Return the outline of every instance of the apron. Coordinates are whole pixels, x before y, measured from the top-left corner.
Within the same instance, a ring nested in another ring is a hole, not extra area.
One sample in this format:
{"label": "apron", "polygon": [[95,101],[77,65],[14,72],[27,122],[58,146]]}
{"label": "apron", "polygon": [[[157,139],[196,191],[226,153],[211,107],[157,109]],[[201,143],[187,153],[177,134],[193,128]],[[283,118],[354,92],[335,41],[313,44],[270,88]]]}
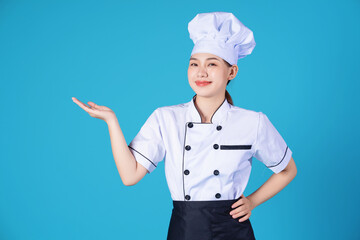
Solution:
{"label": "apron", "polygon": [[234,218],[228,213],[235,208],[231,208],[231,205],[239,199],[235,199],[233,200],[196,201],[173,201],[173,206],[172,213],[168,230],[167,240],[251,240],[255,239],[253,229],[249,219],[242,222],[237,221],[242,217]]}

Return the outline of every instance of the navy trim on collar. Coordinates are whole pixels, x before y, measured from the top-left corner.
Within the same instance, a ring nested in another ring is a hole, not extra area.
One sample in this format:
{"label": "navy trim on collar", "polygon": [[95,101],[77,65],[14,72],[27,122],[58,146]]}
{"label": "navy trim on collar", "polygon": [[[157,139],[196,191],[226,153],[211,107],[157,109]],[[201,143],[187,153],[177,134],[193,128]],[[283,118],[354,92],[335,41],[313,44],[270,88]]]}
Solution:
{"label": "navy trim on collar", "polygon": [[[225,98],[221,105],[217,108],[213,114],[210,119],[210,124],[219,124],[226,116],[228,112],[231,107],[226,98],[225,96]],[[197,94],[195,94],[189,103],[189,112],[187,122],[201,123],[201,117],[195,105],[195,101]],[[207,123],[202,123],[205,124]]]}

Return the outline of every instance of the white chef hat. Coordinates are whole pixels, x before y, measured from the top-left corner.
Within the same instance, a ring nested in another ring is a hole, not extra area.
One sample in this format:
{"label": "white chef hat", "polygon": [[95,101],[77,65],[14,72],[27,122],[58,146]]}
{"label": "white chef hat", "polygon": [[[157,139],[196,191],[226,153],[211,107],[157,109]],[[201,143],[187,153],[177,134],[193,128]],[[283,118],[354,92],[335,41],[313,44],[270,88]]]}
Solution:
{"label": "white chef hat", "polygon": [[237,64],[237,60],[251,54],[256,44],[254,40],[253,32],[240,22],[232,13],[224,12],[212,12],[208,13],[198,13],[188,24],[188,28],[191,38],[195,44],[191,53],[191,55],[201,52],[204,53],[210,53],[222,58],[232,65]]}

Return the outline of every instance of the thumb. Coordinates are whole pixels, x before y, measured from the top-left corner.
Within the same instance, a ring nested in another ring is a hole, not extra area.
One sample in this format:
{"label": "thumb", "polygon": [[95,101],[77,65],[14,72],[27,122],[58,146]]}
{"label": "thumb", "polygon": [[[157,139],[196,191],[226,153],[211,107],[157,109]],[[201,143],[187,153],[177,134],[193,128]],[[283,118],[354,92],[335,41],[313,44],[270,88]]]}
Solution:
{"label": "thumb", "polygon": [[99,109],[99,106],[96,104],[90,101],[88,103],[92,108]]}

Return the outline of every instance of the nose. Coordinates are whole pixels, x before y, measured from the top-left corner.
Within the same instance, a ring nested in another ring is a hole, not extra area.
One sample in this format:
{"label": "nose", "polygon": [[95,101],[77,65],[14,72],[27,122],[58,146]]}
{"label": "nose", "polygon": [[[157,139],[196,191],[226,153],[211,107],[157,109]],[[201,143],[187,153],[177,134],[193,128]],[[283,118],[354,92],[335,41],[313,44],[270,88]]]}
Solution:
{"label": "nose", "polygon": [[198,67],[198,74],[197,72],[198,77],[206,77],[207,75],[206,69],[203,67]]}

